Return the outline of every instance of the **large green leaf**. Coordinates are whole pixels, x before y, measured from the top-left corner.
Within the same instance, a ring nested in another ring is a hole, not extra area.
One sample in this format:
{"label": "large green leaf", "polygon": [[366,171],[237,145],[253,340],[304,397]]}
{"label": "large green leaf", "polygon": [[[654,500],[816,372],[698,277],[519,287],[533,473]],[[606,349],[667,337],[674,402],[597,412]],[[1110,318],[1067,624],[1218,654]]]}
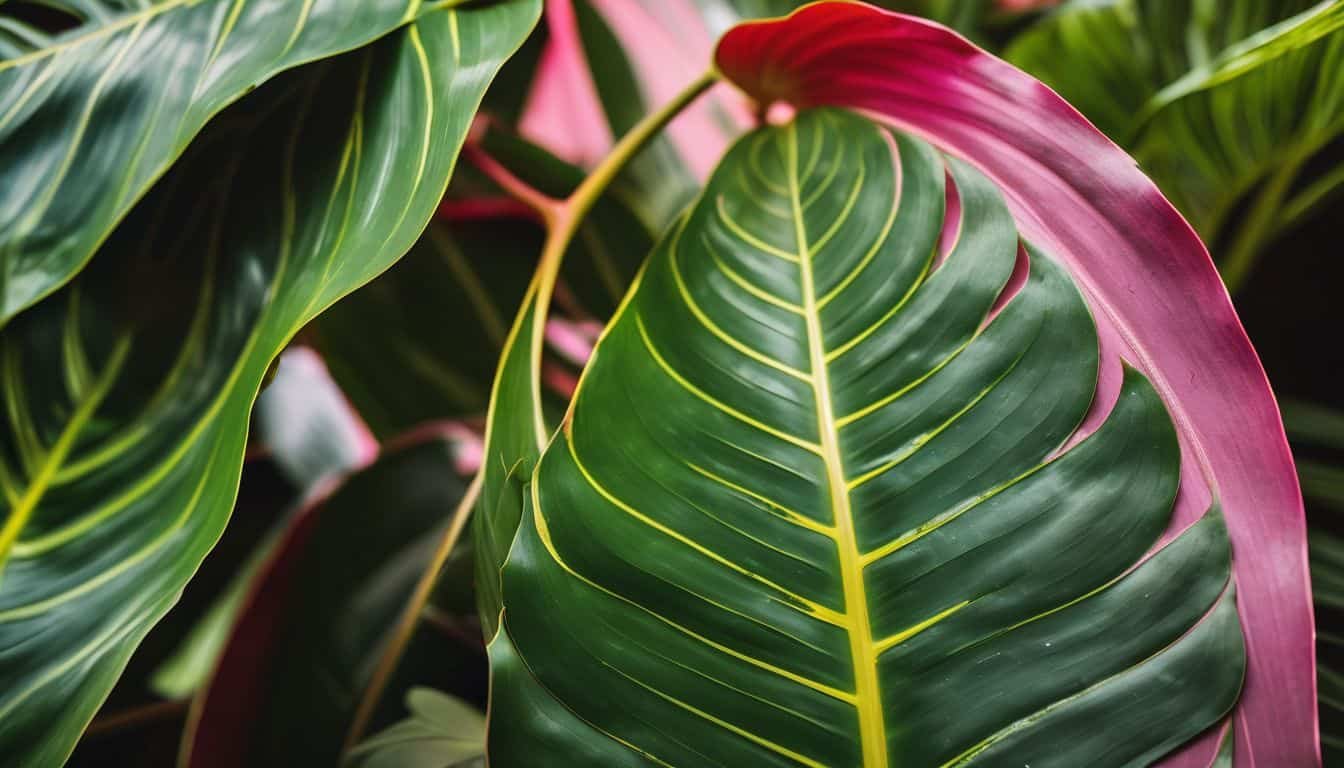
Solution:
{"label": "large green leaf", "polygon": [[[80,26],[57,36],[31,35],[27,45],[12,44],[0,66],[0,215],[0,325],[74,277],[126,213],[175,160],[210,117],[243,94],[282,70],[364,45],[421,14],[454,2],[423,3],[419,0],[311,0],[279,4],[240,0],[166,0],[130,3],[88,0],[56,4],[84,17]],[[2,10],[0,16],[13,29],[31,30]]]}
{"label": "large green leaf", "polygon": [[[663,240],[594,354],[564,425],[532,473],[526,513],[503,571],[504,630],[495,642],[490,756],[496,766],[565,764],[569,754],[603,749],[625,755],[610,764],[835,766],[952,765],[1113,766],[1147,764],[1215,723],[1235,703],[1245,669],[1225,529],[1216,507],[1187,529],[1162,541],[1179,483],[1180,451],[1171,418],[1143,375],[1127,369],[1118,399],[1096,428],[1078,432],[1098,384],[1098,331],[1069,273],[1044,252],[1019,248],[1017,229],[997,189],[978,171],[852,114],[827,110],[749,135],[729,153],[681,224]],[[944,259],[945,173],[959,202]]]}
{"label": "large green leaf", "polygon": [[[1074,1],[1017,39],[1007,52],[1009,60],[1044,80],[1110,135],[1129,149],[1168,196],[1213,246],[1233,282],[1240,280],[1251,259],[1277,227],[1276,219],[1308,206],[1283,203],[1304,164],[1321,148],[1344,132],[1344,1],[1284,0],[1269,3],[1250,0],[1217,4],[1155,0]],[[1266,203],[1252,208],[1244,220],[1230,220],[1241,199],[1262,184]],[[1303,204],[1324,194],[1325,190],[1307,190]]]}
{"label": "large green leaf", "polygon": [[0,501],[5,511],[0,554],[0,753],[26,766],[58,765],[147,630],[165,612],[224,527],[236,491],[249,411],[269,363],[298,328],[332,302],[386,268],[412,244],[441,198],[463,137],[490,77],[536,22],[537,0],[513,0],[432,13],[367,50],[279,79],[216,120],[190,153],[117,230],[78,281],[7,326],[0,340],[6,425],[0,432]]}

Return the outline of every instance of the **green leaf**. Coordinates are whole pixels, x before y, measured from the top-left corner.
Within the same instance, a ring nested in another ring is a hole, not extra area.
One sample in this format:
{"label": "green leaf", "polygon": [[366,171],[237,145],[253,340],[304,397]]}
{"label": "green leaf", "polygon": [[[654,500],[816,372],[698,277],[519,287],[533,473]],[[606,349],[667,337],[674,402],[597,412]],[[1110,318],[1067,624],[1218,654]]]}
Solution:
{"label": "green leaf", "polygon": [[[291,67],[359,47],[445,3],[423,3],[418,0],[379,0],[354,3],[323,0],[277,5],[246,0],[163,0],[151,4],[85,0],[64,5],[84,19],[77,28],[11,52],[0,63],[0,177],[7,181],[0,190],[0,327],[77,274],[121,219],[168,168],[212,116],[258,84]],[[11,21],[7,11],[0,11],[0,19]]]}
{"label": "green leaf", "polygon": [[[1218,4],[1140,0],[1074,1],[1017,39],[1007,52],[1009,60],[1041,78],[1129,150],[1208,242],[1221,246],[1230,282],[1239,282],[1248,262],[1276,228],[1275,218],[1295,209],[1283,201],[1305,161],[1344,131],[1344,2],[1295,0],[1267,3],[1250,0]],[[1226,229],[1240,199],[1263,184],[1267,204],[1250,209],[1234,243]]]}
{"label": "green leaf", "polygon": [[1009,60],[1045,81],[1110,136],[1120,139],[1135,132],[1135,124],[1146,105],[1162,88],[1209,66],[1215,55],[1270,26],[1314,5],[1320,0],[1275,0],[1271,2],[1235,0],[1218,7],[1204,3],[1155,0],[1072,0],[1049,14],[1013,41],[1006,54]]}
{"label": "green leaf", "polygon": [[1344,540],[1320,527],[1312,527],[1308,538],[1311,576],[1318,631],[1318,697],[1321,721],[1321,741],[1327,765],[1334,765],[1339,758],[1344,756],[1344,688],[1344,677],[1335,664],[1344,645],[1344,640],[1334,631],[1340,611],[1344,611]]}
{"label": "green leaf", "polygon": [[536,0],[518,0],[433,13],[367,50],[281,78],[218,118],[173,171],[116,231],[78,281],[7,326],[0,338],[5,425],[0,431],[0,504],[6,510],[0,536],[0,754],[27,766],[59,765],[146,631],[163,615],[222,531],[236,493],[250,407],[270,362],[295,332],[326,306],[387,267],[409,248],[438,204],[474,111],[494,71],[533,26],[540,9]]}
{"label": "green leaf", "polygon": [[[466,489],[466,481],[452,471],[457,446],[450,440],[433,437],[386,453],[372,465],[349,476],[337,490],[298,515],[263,570],[198,707],[186,752],[191,766],[260,765],[336,765],[357,706],[396,621]],[[447,684],[479,665],[479,651],[459,646],[428,627],[411,670]],[[478,720],[463,723],[479,748],[482,735]],[[444,714],[437,702],[423,716]],[[453,568],[468,583],[470,568]],[[398,678],[392,690],[403,691],[407,680]]]}
{"label": "green leaf", "polygon": [[[544,323],[540,275],[533,275],[501,351],[490,394],[483,455],[481,492],[473,516],[473,540],[476,547],[476,584],[479,612],[486,638],[495,637],[501,607],[500,572],[522,515],[522,487],[552,430],[545,407],[555,399],[546,397],[543,379]],[[613,194],[604,194],[596,200],[589,216],[580,222],[563,264],[564,285],[578,300],[580,312],[588,308],[599,317],[605,318],[620,300],[652,242],[649,234],[633,211]],[[567,195],[580,180],[578,170],[560,163],[539,148],[498,132],[487,135],[483,145],[488,152],[541,191],[552,196]]]}
{"label": "green leaf", "polygon": [[[1142,374],[1127,369],[1118,398],[1098,427],[1078,432],[1098,384],[1098,337],[1086,304],[1065,268],[1035,248],[1020,252],[1017,228],[997,188],[971,167],[852,114],[829,110],[804,112],[793,123],[752,133],[730,151],[687,216],[657,247],[636,287],[598,345],[564,424],[531,476],[530,503],[503,571],[505,641],[497,640],[489,751],[500,766],[564,764],[568,750],[623,749],[630,759],[670,765],[956,765],[1111,766],[1148,764],[1218,721],[1237,700],[1246,660],[1231,587],[1228,538],[1218,509],[1163,543],[1179,481],[1180,448],[1164,404]],[[954,247],[939,260],[948,173],[960,202]],[[587,727],[557,728],[552,708],[520,706],[546,692]],[[528,761],[512,758],[535,744],[551,745]]]}
{"label": "green leaf", "polygon": [[485,719],[477,710],[458,699],[430,689],[416,688],[407,693],[406,704],[413,716],[368,739],[349,755],[346,764],[349,768],[455,768],[484,762]]}
{"label": "green leaf", "polygon": [[500,612],[503,606],[500,570],[507,556],[523,514],[525,481],[529,478],[550,433],[542,412],[542,386],[538,356],[544,319],[539,308],[539,281],[535,276],[528,289],[504,347],[489,401],[482,458],[480,495],[473,512],[472,534],[476,549],[475,569],[478,610],[485,638],[493,639],[498,631]]}

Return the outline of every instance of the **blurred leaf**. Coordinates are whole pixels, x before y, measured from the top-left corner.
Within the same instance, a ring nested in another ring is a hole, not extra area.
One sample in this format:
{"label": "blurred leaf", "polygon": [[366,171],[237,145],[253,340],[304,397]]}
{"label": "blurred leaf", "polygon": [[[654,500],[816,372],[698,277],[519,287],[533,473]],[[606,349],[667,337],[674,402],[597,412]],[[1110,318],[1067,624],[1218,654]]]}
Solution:
{"label": "blurred leaf", "polygon": [[276,375],[259,396],[254,409],[253,422],[258,432],[261,443],[298,489],[307,489],[326,477],[368,463],[378,448],[360,416],[353,410],[340,389],[329,374],[322,360],[311,348],[290,347],[280,358]]}
{"label": "blurred leaf", "polygon": [[[1224,3],[1157,0],[1074,0],[1040,21],[1008,47],[1008,60],[1040,77],[1129,150],[1214,248],[1230,285],[1235,288],[1244,279],[1255,256],[1278,229],[1276,218],[1288,211],[1297,218],[1306,215],[1301,202],[1288,198],[1305,162],[1344,130],[1344,1],[1332,0],[1313,4],[1307,0],[1236,0]],[[1257,196],[1243,216],[1234,218],[1242,199],[1255,190]],[[1315,201],[1329,190],[1303,191]]]}
{"label": "blurred leaf", "polygon": [[1307,460],[1297,460],[1297,466],[1304,496],[1319,503],[1326,505],[1338,511],[1344,512],[1344,467]]}
{"label": "blurred leaf", "polygon": [[278,541],[278,537],[272,534],[263,539],[251,556],[242,564],[225,590],[211,606],[203,618],[190,628],[179,646],[154,673],[150,681],[151,689],[165,698],[175,699],[187,697],[198,691],[213,671],[255,576],[259,569]]}
{"label": "blurred leaf", "polygon": [[[577,27],[586,62],[612,135],[618,137],[624,135],[651,111],[650,96],[638,77],[620,39],[600,12],[587,0],[572,0]],[[692,198],[699,186],[665,133],[649,143],[618,176],[612,187],[612,194],[618,196],[635,210],[641,211],[644,219],[655,231],[667,226]]]}
{"label": "blurred leaf", "polygon": [[313,325],[313,335],[334,377],[375,434],[385,438],[430,420],[448,419],[483,413],[510,315],[520,301],[544,237],[537,223],[523,219],[502,219],[432,223],[405,257],[378,279],[331,308]]}
{"label": "blurred leaf", "polygon": [[1287,399],[1280,402],[1286,431],[1293,442],[1344,450],[1344,412],[1319,404],[1297,400]]}
{"label": "blurred leaf", "polygon": [[459,699],[425,688],[413,688],[407,693],[406,706],[411,716],[365,741],[348,755],[345,765],[349,768],[460,768],[484,764],[486,719],[480,712]]}
{"label": "blurred leaf", "polygon": [[[312,491],[319,482],[334,475],[367,464],[378,449],[359,416],[354,413],[315,352],[306,347],[291,347],[282,354],[274,378],[259,396],[252,419],[269,458],[275,462],[296,490],[296,498]],[[155,671],[150,683],[156,692],[173,699],[193,694],[209,677],[256,573],[278,543],[286,521],[269,532],[239,566],[223,592],[185,636],[173,654]]]}
{"label": "blurred leaf", "polygon": [[[457,443],[433,436],[392,450],[297,515],[272,556],[264,564],[211,681],[199,700],[185,749],[190,766],[285,765],[331,765],[336,763],[355,709],[394,626],[467,485],[453,470]],[[455,669],[459,685],[470,666],[483,667],[479,653],[435,631],[432,640],[436,650],[434,665],[416,668],[414,678],[451,684]],[[470,590],[470,580],[458,579],[457,588]],[[402,680],[388,692],[405,689]]]}
{"label": "blurred leaf", "polygon": [[1015,40],[1006,53],[1008,59],[1046,82],[1092,120],[1102,130],[1118,140],[1132,134],[1144,107],[1163,87],[1208,68],[1215,55],[1271,25],[1313,6],[1320,0],[1236,0],[1216,5],[1195,0],[1071,0],[1039,21]]}

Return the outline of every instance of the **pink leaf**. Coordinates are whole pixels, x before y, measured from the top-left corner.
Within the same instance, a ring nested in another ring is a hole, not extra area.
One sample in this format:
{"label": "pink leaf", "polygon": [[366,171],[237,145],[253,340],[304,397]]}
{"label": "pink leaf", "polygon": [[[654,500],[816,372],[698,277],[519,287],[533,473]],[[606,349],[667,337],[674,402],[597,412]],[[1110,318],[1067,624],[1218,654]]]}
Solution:
{"label": "pink leaf", "polygon": [[600,160],[612,146],[612,137],[587,66],[572,5],[568,0],[546,3],[545,19],[549,39],[543,52],[519,126],[522,135],[572,164],[590,166]]}
{"label": "pink leaf", "polygon": [[[1301,497],[1278,411],[1261,367],[1205,249],[1190,227],[1130,158],[1049,88],[940,25],[854,3],[823,3],[807,7],[782,20],[745,24],[726,33],[715,55],[721,71],[764,105],[782,99],[798,106],[837,105],[858,109],[890,122],[979,167],[1001,186],[1025,236],[1067,264],[1092,306],[1102,335],[1103,370],[1093,426],[1113,404],[1124,359],[1144,371],[1163,397],[1181,433],[1184,473],[1172,531],[1186,527],[1218,497],[1233,541],[1238,602],[1248,653],[1248,679],[1234,718],[1237,766],[1274,767],[1319,765],[1312,616]],[[1213,733],[1166,760],[1168,766],[1209,766],[1216,745]]]}
{"label": "pink leaf", "polygon": [[[611,148],[612,136],[596,92],[576,22],[572,0],[552,0],[545,5],[549,37],[519,128],[521,134],[574,164],[592,166]],[[713,47],[713,38],[691,0],[666,0],[657,17],[642,4],[626,0],[588,0],[619,38],[643,90],[646,104],[664,104],[701,73]],[[732,90],[721,86],[680,115],[668,128],[670,138],[693,174],[702,179],[713,169],[733,135],[750,124],[751,116]]]}

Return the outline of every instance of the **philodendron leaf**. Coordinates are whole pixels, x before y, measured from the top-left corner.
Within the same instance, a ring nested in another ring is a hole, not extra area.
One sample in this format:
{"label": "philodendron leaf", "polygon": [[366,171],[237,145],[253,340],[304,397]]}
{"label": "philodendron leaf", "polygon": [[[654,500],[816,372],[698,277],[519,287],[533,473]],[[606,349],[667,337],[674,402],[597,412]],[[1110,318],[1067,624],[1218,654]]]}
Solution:
{"label": "philodendron leaf", "polygon": [[120,226],[79,281],[7,326],[0,338],[5,426],[0,432],[0,504],[5,512],[0,551],[0,755],[26,766],[59,765],[145,632],[166,611],[224,527],[236,492],[251,403],[272,359],[299,328],[330,303],[380,272],[409,248],[438,204],[472,115],[494,71],[531,29],[540,11],[538,0],[513,0],[432,13],[368,49],[279,79],[217,119],[190,154]]}
{"label": "philodendron leaf", "polygon": [[[983,175],[917,141],[847,112],[822,109],[750,135],[730,151],[685,219],[657,246],[636,289],[597,346],[563,428],[531,476],[530,505],[504,570],[504,629],[513,648],[495,663],[517,665],[591,728],[572,731],[574,741],[614,742],[659,764],[783,766],[1145,765],[1217,722],[1236,700],[1244,668],[1226,533],[1217,507],[1164,543],[1181,474],[1178,437],[1161,399],[1142,374],[1126,367],[1117,398],[1082,430],[1098,384],[1098,331],[1070,272],[1044,250],[1019,248],[1018,229],[999,191]],[[538,765],[529,741],[553,737],[553,718],[497,700],[491,708],[490,757],[497,766]]]}
{"label": "philodendron leaf", "polygon": [[[787,19],[737,27],[721,41],[716,57],[720,70],[763,103],[783,98],[802,108],[828,104],[857,108],[921,135],[949,154],[970,161],[1000,186],[1024,238],[1054,256],[1081,288],[1097,323],[1103,347],[1094,425],[1122,388],[1121,361],[1131,363],[1147,377],[1174,418],[1182,448],[1182,474],[1173,517],[1173,532],[1194,524],[1215,503],[1224,513],[1234,549],[1237,604],[1249,651],[1247,681],[1235,720],[1237,765],[1310,765],[1318,762],[1314,724],[1312,627],[1301,500],[1282,426],[1262,369],[1203,246],[1187,224],[1126,155],[1042,84],[935,24],[850,3],[823,3],[803,9]],[[1218,744],[1212,734],[1166,764],[1207,767]]]}
{"label": "philodendron leaf", "polygon": [[[394,625],[468,483],[452,470],[460,446],[453,440],[435,435],[393,448],[297,515],[253,584],[209,684],[198,699],[184,743],[182,764],[194,768],[252,765],[336,765],[358,703]],[[432,665],[435,680],[467,677],[480,662],[480,647],[460,646],[431,628]],[[452,569],[467,584],[470,567]]]}
{"label": "philodendron leaf", "polygon": [[[397,27],[446,3],[423,3],[419,0],[316,0],[269,4],[252,0],[164,0],[152,4],[89,0],[57,5],[83,17],[83,23],[68,32],[11,49],[0,63],[0,206],[0,326],[75,276],[126,213],[167,169],[212,116],[258,84],[291,67],[362,46]],[[0,10],[0,20],[10,21],[10,11]]]}

